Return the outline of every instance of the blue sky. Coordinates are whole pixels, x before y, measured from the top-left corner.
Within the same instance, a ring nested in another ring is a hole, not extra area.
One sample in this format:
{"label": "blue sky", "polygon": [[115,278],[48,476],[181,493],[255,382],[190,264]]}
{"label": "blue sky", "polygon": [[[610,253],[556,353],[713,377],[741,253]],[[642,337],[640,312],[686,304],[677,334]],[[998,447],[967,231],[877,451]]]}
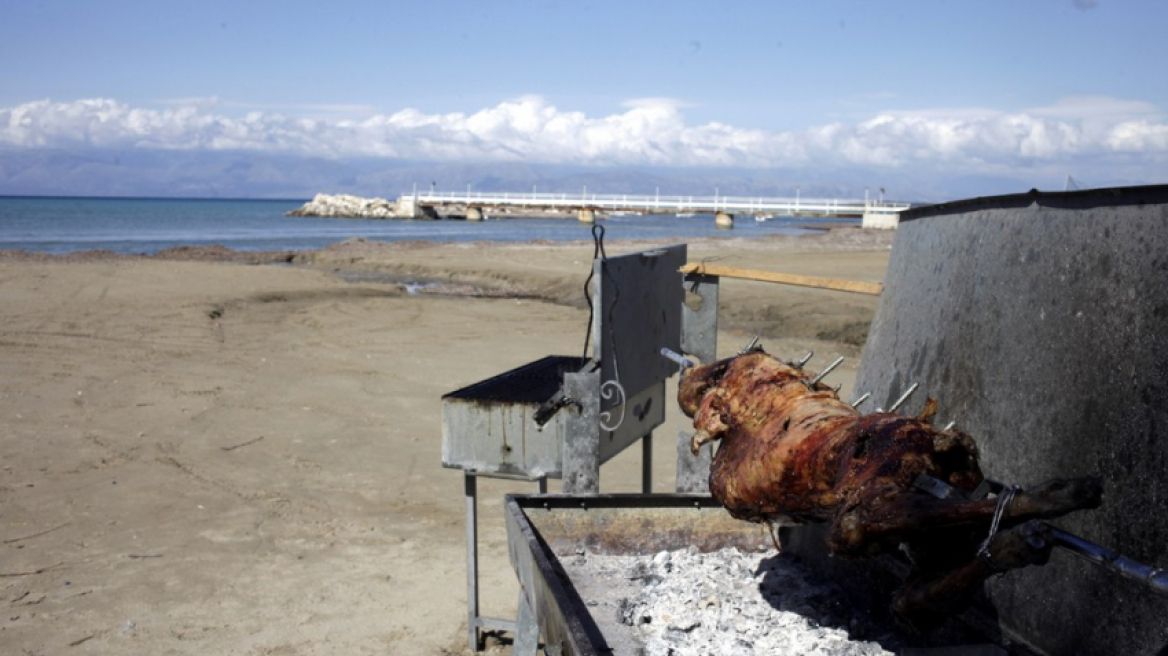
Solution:
{"label": "blue sky", "polygon": [[9,2],[0,33],[0,149],[167,149],[314,154],[424,161],[514,162],[616,166],[795,168],[869,167],[907,174],[1050,176],[1063,169],[1091,183],[1168,183],[1168,38],[1168,3],[1071,0],[948,2],[331,2]]}

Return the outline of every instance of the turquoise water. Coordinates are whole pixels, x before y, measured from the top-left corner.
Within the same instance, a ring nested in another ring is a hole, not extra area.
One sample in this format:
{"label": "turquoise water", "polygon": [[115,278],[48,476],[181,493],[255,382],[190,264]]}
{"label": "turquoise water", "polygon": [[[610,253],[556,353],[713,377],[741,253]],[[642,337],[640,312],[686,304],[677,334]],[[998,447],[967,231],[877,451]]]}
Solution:
{"label": "turquoise water", "polygon": [[[59,253],[100,248],[120,253],[153,253],[173,246],[221,244],[235,250],[314,250],[355,236],[378,241],[422,240],[440,242],[487,241],[509,242],[539,240],[555,241],[590,240],[590,228],[574,220],[502,219],[479,222],[334,219],[284,216],[287,211],[300,207],[304,200],[247,200],[0,197],[0,248]],[[659,216],[617,216],[604,221],[607,239],[685,239],[714,236],[748,237],[775,234],[797,234],[805,231],[794,226],[806,224],[808,219],[775,218],[762,223],[740,216],[733,231],[717,230],[710,214],[691,217]]]}

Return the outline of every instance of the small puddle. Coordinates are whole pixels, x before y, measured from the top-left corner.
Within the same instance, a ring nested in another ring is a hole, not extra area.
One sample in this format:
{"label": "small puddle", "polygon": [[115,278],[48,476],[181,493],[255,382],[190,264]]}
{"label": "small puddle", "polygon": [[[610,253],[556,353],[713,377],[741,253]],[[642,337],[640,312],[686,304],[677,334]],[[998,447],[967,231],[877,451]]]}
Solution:
{"label": "small puddle", "polygon": [[399,275],[377,272],[355,271],[334,271],[334,275],[349,283],[368,283],[394,285],[405,291],[408,296],[444,297],[507,298],[528,298],[530,295],[518,294],[504,290],[478,286],[471,284],[429,279],[406,278]]}
{"label": "small puddle", "polygon": [[401,285],[409,295],[429,294],[442,293],[443,284],[436,282],[419,282],[418,281],[401,283]]}

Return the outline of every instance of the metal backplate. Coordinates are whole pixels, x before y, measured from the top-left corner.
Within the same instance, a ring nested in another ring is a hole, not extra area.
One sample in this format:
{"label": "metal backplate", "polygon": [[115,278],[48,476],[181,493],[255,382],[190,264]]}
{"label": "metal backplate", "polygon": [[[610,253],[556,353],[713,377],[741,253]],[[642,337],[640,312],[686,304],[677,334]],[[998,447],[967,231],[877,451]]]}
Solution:
{"label": "metal backplate", "polygon": [[664,422],[666,405],[664,381],[660,381],[628,399],[625,405],[613,409],[610,414],[614,422],[620,420],[620,425],[613,431],[602,431],[600,441],[600,463],[606,462],[637,441],[650,433]]}
{"label": "metal backplate", "polygon": [[[683,300],[682,275],[678,270],[686,264],[687,252],[686,245],[682,244],[654,250],[613,257],[594,262],[595,280],[599,280],[599,289],[593,291],[595,308],[593,330],[596,342],[594,354],[598,352],[601,364],[602,386],[609,381],[617,381],[628,397],[635,396],[676,372],[676,365],[661,356],[660,349],[666,347],[675,351],[681,351],[681,311]],[[623,401],[612,395],[601,400],[601,410],[610,410]]]}

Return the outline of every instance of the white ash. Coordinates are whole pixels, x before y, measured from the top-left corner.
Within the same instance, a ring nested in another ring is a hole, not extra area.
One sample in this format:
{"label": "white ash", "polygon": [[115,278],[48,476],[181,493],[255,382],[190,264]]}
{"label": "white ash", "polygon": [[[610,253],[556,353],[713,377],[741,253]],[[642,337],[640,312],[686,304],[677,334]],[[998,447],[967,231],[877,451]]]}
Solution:
{"label": "white ash", "polygon": [[652,558],[631,556],[582,555],[574,564],[601,572],[609,571],[611,581],[619,577],[632,585],[612,585],[623,590],[615,604],[616,621],[631,627],[642,643],[644,656],[682,656],[712,654],[792,654],[818,656],[870,656],[892,654],[876,642],[850,639],[847,627],[861,634],[873,635],[880,630],[860,618],[849,617],[849,606],[840,590],[828,582],[817,581],[791,559],[728,548],[705,554],[692,547],[682,550],[657,552]]}

